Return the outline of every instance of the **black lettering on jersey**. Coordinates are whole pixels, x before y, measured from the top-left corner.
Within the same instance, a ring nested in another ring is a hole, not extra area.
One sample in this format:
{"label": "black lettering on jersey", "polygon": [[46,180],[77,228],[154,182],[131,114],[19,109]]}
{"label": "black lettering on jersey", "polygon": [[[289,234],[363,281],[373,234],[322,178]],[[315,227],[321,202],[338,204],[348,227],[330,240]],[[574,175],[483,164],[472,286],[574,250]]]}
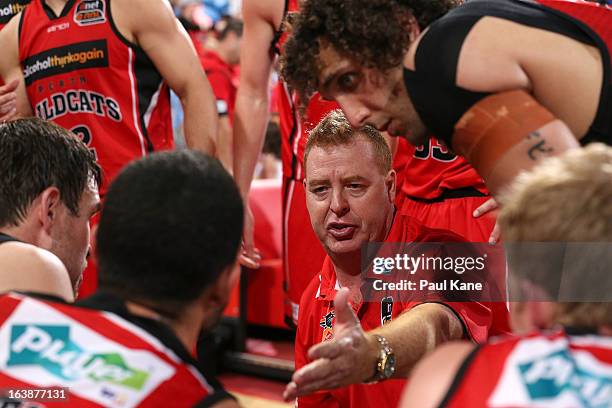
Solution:
{"label": "black lettering on jersey", "polygon": [[438,142],[433,140],[431,138],[426,141],[424,145],[418,146],[415,150],[414,157],[418,159],[426,160],[430,158],[430,157],[438,161],[445,162],[451,162],[456,160],[457,156],[448,150],[448,148]]}
{"label": "black lettering on jersey", "polygon": [[53,48],[27,58],[22,63],[26,87],[38,80],[83,69],[109,67],[107,40],[90,41],[77,43],[62,47]]}
{"label": "black lettering on jersey", "polygon": [[117,122],[122,121],[122,116],[120,107],[117,101],[111,98],[92,91],[82,90],[70,90],[64,93],[62,92],[54,94],[38,103],[35,107],[36,115],[41,118],[47,120],[52,120],[67,114],[88,113],[92,113],[102,117],[107,117]]}
{"label": "black lettering on jersey", "polygon": [[107,98],[106,101],[107,109],[107,113],[110,118],[118,122],[122,120],[121,113],[119,107],[119,105],[115,100],[111,98]]}
{"label": "black lettering on jersey", "polygon": [[82,112],[91,113],[93,112],[93,110],[90,103],[89,102],[89,97],[88,92],[80,92],[80,96],[81,110]]}
{"label": "black lettering on jersey", "polygon": [[71,112],[78,112],[79,110],[79,97],[77,92],[73,90],[66,92],[66,96],[68,107]]}
{"label": "black lettering on jersey", "polygon": [[67,111],[67,105],[65,95],[61,94],[56,94],[51,97],[51,98],[53,105],[55,109],[55,117],[58,117],[64,115]]}
{"label": "black lettering on jersey", "polygon": [[92,100],[94,106],[93,106],[95,114],[99,116],[103,116],[104,114],[104,96],[100,94],[94,92],[90,92],[90,96]]}

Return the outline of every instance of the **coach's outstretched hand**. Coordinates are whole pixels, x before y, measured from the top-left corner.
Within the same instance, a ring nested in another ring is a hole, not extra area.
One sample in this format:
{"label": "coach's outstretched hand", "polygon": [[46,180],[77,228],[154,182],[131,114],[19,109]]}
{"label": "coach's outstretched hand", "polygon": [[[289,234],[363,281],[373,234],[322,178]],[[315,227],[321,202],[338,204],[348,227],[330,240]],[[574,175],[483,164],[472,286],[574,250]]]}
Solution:
{"label": "coach's outstretched hand", "polygon": [[334,339],[312,346],[308,352],[308,356],[311,362],[295,372],[290,383],[286,387],[283,396],[286,401],[324,389],[332,389],[366,381],[374,376],[379,347],[375,338],[364,332],[357,317],[348,301],[349,292],[348,288],[342,288],[336,295],[334,302],[336,316],[334,324]]}

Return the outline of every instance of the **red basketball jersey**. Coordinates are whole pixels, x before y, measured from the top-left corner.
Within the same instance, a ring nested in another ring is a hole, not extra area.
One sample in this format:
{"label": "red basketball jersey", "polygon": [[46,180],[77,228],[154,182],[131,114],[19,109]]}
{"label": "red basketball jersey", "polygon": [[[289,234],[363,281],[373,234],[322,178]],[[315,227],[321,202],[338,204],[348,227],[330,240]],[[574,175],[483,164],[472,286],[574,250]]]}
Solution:
{"label": "red basketball jersey", "polygon": [[409,197],[429,200],[438,198],[446,190],[453,190],[471,187],[487,195],[489,194],[482,179],[463,157],[455,155],[432,136],[424,145],[416,148],[408,144],[405,165],[402,170],[404,181],[401,186],[401,192]]}
{"label": "red basketball jersey", "polygon": [[[213,388],[196,367],[182,360],[158,339],[139,327],[113,313],[76,307],[69,305],[44,301],[16,294],[0,296],[0,335],[3,340],[0,346],[0,397],[12,390],[42,389],[49,387],[61,387],[65,390],[63,394],[47,399],[42,406],[91,408],[96,407],[191,407],[215,392]],[[31,398],[8,394],[19,399]]]}
{"label": "red basketball jersey", "polygon": [[155,150],[173,148],[169,90],[158,71],[143,50],[123,37],[113,22],[111,10],[111,0],[68,0],[60,16],[55,16],[44,0],[35,0],[25,9],[20,23],[19,54],[24,74],[28,98],[36,116],[55,122],[81,136],[84,142],[94,150],[105,174],[101,193],[122,167],[131,161]]}
{"label": "red basketball jersey", "polygon": [[610,407],[612,403],[612,338],[592,335],[570,336],[564,333],[548,335],[534,335],[523,338],[514,338],[497,341],[483,346],[468,357],[458,373],[453,386],[440,406],[452,408],[469,407],[473,408],[486,407],[494,408],[525,407],[555,408],[560,407]]}

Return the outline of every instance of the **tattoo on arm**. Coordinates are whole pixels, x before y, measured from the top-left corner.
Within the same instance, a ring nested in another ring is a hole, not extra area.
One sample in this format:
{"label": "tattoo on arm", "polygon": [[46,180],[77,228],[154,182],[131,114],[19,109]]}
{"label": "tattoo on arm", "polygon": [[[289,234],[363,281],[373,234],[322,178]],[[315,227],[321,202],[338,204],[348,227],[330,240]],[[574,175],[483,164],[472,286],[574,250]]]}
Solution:
{"label": "tattoo on arm", "polygon": [[537,142],[532,146],[528,149],[528,154],[531,160],[535,161],[539,158],[538,155],[542,155],[546,156],[552,153],[555,150],[551,147],[547,147],[546,140],[542,140],[540,132],[534,131],[527,136],[527,139],[537,139]]}

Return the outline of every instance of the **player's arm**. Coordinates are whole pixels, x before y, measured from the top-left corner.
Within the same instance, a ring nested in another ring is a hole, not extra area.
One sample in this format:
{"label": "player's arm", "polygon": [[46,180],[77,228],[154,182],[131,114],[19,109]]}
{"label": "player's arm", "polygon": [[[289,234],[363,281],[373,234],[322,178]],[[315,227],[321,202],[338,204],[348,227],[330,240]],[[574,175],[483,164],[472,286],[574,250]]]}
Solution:
{"label": "player's arm", "polygon": [[11,291],[31,292],[56,296],[70,302],[74,302],[74,292],[70,282],[69,274],[61,261],[52,253],[28,244],[17,242],[10,242],[3,245],[0,251],[0,293]]}
{"label": "player's arm", "polygon": [[6,84],[0,87],[0,121],[8,120],[17,117],[32,116],[32,110],[26,93],[23,72],[19,60],[19,49],[18,30],[21,13],[18,13],[0,32],[0,48],[2,50],[2,58],[0,58],[0,75]]}
{"label": "player's arm", "polygon": [[274,8],[282,8],[282,1],[272,0],[244,0],[242,8],[244,24],[244,29],[241,52],[240,84],[238,88],[236,99],[233,133],[234,147],[234,176],[243,198],[247,199],[259,154],[262,148],[267,124],[269,117],[269,84],[273,61],[273,57],[269,52],[275,29],[272,16]]}
{"label": "player's arm", "polygon": [[442,401],[449,389],[455,376],[458,372],[460,367],[475,346],[473,344],[465,342],[453,342],[441,346],[425,358],[416,366],[408,380],[400,405],[400,408],[417,406],[423,408],[430,408],[439,407]]}
{"label": "player's arm", "polygon": [[[449,76],[446,70],[440,68],[434,74],[439,81],[458,88],[488,95],[475,102],[452,91],[443,96],[451,100],[455,113],[448,111],[431,112],[440,126],[449,130],[451,134],[437,135],[470,163],[484,180],[489,190],[495,198],[520,171],[529,169],[544,158],[557,155],[568,149],[578,147],[577,139],[569,126],[541,102],[543,85],[552,70],[558,72],[553,54],[558,55],[558,46],[568,47],[567,41],[561,42],[553,36],[546,36],[546,45],[539,44],[544,40],[534,34],[533,30],[518,24],[494,18],[485,18],[473,27],[460,47],[455,75]],[[420,65],[435,69],[441,65],[432,59],[424,57],[440,44],[441,39],[456,34],[456,23],[440,24],[424,33],[411,46],[404,60],[404,66],[413,72],[416,68],[415,63],[417,53],[421,52]],[[571,87],[572,95],[580,95],[578,100],[591,102],[587,91]],[[567,108],[557,103],[555,107],[556,113],[564,112],[566,117],[571,116]],[[576,122],[574,128],[580,128]]]}
{"label": "player's arm", "polygon": [[213,93],[187,34],[175,17],[169,3],[163,0],[122,0],[113,2],[113,17],[119,29],[126,38],[136,43],[144,50],[171,88],[181,100],[185,117],[184,124],[185,138],[188,146],[210,154],[215,152],[218,122]]}
{"label": "player's arm", "polygon": [[[244,0],[242,7],[244,26],[241,51],[241,67],[240,84],[237,91],[233,127],[233,174],[244,201],[248,203],[248,195],[253,177],[256,164],[263,145],[266,128],[269,117],[269,85],[273,61],[273,57],[269,51],[275,32],[273,15],[275,11],[282,13],[282,1],[276,0]],[[243,265],[253,268],[258,267],[260,257],[254,246],[254,222],[253,217],[248,204],[245,207],[245,217],[243,237],[243,246],[240,261]]]}
{"label": "player's arm", "polygon": [[285,399],[290,399],[296,396],[309,394],[317,390],[341,387],[365,382],[373,377],[380,352],[380,347],[374,334],[385,337],[394,351],[396,360],[395,378],[405,378],[424,355],[433,350],[440,344],[448,341],[461,339],[464,335],[464,328],[458,317],[446,306],[436,303],[421,304],[404,313],[386,325],[366,334],[348,303],[348,290],[342,290],[337,293],[334,303],[336,308],[335,335],[334,340],[318,344],[309,350],[308,357],[311,363],[294,373],[292,381],[285,390]]}

